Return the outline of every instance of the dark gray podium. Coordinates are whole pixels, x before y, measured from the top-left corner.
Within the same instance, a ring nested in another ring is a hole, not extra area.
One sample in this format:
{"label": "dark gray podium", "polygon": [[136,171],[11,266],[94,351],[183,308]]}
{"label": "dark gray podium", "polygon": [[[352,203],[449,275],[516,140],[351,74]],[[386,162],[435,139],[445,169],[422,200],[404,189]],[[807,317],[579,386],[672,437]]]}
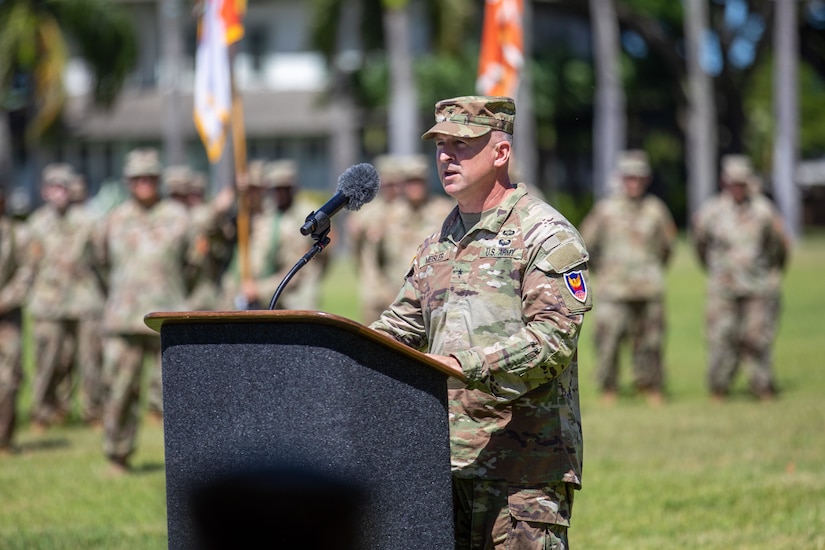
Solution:
{"label": "dark gray podium", "polygon": [[327,313],[287,311],[153,313],[146,316],[146,324],[161,333],[162,351],[168,541],[170,549],[274,548],[453,549],[453,535],[446,380],[452,373],[440,364],[361,325]]}

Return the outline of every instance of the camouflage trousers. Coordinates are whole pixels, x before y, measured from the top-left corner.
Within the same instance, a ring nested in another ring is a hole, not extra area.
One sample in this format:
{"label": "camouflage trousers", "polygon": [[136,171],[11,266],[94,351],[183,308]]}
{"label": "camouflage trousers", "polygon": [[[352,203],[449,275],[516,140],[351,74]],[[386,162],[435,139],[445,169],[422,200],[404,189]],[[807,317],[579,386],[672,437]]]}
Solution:
{"label": "camouflage trousers", "polygon": [[21,316],[19,311],[0,316],[0,448],[7,447],[11,444],[16,426],[17,416],[16,411],[18,390],[23,377],[23,372],[21,358]]}
{"label": "camouflage trousers", "polygon": [[626,340],[630,341],[634,386],[640,390],[662,390],[664,385],[663,352],[665,329],[665,315],[663,300],[647,300],[617,301],[601,300],[594,309],[595,321],[595,346],[598,364],[596,376],[600,389],[614,391],[618,388],[619,368],[619,358],[622,343]]}
{"label": "camouflage trousers", "polygon": [[100,419],[102,402],[101,387],[102,352],[99,319],[90,317],[78,319],[35,320],[34,328],[36,347],[36,372],[33,385],[32,420],[44,424],[49,424],[68,415],[71,409],[72,387],[72,375],[76,364],[78,368],[80,408],[83,420],[89,422]]}
{"label": "camouflage trousers", "polygon": [[708,302],[706,312],[706,334],[709,354],[708,383],[710,391],[721,394],[728,392],[739,366],[744,366],[748,372],[750,390],[759,396],[776,390],[772,370],[773,348],[780,311],[780,299],[775,296],[763,296],[731,298],[715,296],[711,296]]}
{"label": "camouflage trousers", "polygon": [[504,481],[453,478],[453,492],[456,550],[569,550],[567,531],[572,510],[574,487],[570,484],[557,482],[544,485],[514,486]]}
{"label": "camouflage trousers", "polygon": [[105,400],[103,422],[104,426],[103,449],[106,456],[111,459],[126,460],[135,450],[137,433],[140,417],[140,404],[141,385],[144,361],[149,353],[153,361],[160,362],[160,341],[158,335],[142,334],[112,335],[106,337],[104,343],[104,368],[103,373]]}

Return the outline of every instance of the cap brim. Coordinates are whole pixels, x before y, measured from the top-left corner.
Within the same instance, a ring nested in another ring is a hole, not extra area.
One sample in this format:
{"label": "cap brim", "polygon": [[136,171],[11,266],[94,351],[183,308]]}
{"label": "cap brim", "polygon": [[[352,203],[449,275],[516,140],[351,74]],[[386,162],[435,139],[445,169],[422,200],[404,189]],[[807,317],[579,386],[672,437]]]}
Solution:
{"label": "cap brim", "polygon": [[429,140],[440,134],[466,138],[473,138],[482,136],[490,132],[492,128],[485,126],[460,124],[448,121],[443,121],[437,123],[425,133],[422,136],[422,140]]}

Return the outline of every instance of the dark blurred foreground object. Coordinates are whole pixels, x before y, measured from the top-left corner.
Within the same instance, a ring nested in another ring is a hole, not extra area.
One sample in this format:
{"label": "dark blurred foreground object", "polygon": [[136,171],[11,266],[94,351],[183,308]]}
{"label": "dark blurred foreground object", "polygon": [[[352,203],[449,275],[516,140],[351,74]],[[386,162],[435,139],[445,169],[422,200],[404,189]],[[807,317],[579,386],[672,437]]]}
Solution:
{"label": "dark blurred foreground object", "polygon": [[191,504],[196,536],[197,548],[204,550],[257,549],[285,549],[324,550],[328,549],[353,550],[359,547],[356,527],[359,523],[365,494],[357,484],[305,469],[282,468],[267,470],[253,470],[227,475],[193,490]]}
{"label": "dark blurred foreground object", "polygon": [[[355,547],[366,550],[392,550],[403,549],[450,550],[454,549],[446,367],[361,325],[335,316],[314,311],[262,311],[157,313],[147,316],[147,324],[161,332],[163,381],[165,457],[169,550],[212,548],[194,543],[198,538],[220,544],[249,528],[249,537],[260,536],[266,541],[259,546],[237,542],[233,548],[313,548],[316,540],[331,536],[345,540],[352,527],[356,535]],[[269,535],[299,536],[300,544],[269,545]],[[198,512],[192,509],[192,493],[204,487],[207,493],[199,498]],[[284,468],[297,472],[294,485],[286,485]],[[350,503],[358,491],[363,495],[359,514]],[[212,515],[226,512],[226,519],[211,521]],[[319,484],[313,477],[339,481]],[[344,548],[339,542],[325,548]]]}

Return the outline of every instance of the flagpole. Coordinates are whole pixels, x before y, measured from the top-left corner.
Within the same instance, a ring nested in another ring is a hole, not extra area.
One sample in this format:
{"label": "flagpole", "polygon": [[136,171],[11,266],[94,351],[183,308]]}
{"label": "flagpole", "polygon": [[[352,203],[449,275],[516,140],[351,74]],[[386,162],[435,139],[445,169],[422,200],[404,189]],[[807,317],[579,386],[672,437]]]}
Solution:
{"label": "flagpole", "polygon": [[[248,196],[247,192],[248,184],[247,155],[245,133],[243,103],[242,98],[238,92],[234,75],[234,52],[230,65],[231,93],[232,101],[231,125],[233,145],[235,177],[237,193],[238,210],[236,224],[238,244],[238,253],[240,276],[241,281],[248,281],[251,277],[251,270],[249,256],[249,246],[250,224]],[[236,184],[241,181],[241,185]]]}

